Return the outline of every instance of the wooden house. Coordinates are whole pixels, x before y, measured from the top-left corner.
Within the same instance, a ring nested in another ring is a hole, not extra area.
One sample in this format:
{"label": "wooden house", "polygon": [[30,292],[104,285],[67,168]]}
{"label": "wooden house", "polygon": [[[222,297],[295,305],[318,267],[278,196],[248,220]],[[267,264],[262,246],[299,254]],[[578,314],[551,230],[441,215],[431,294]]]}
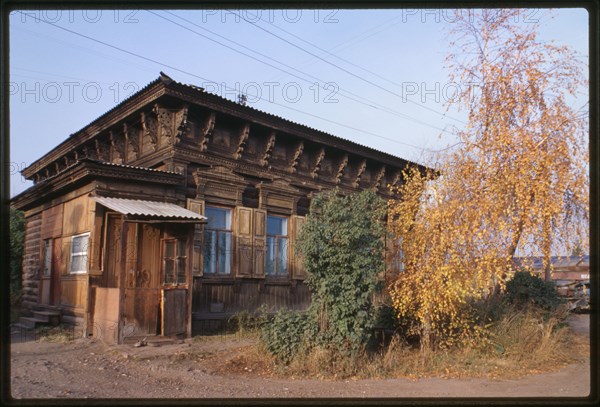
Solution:
{"label": "wooden house", "polygon": [[300,257],[294,254],[294,242],[306,216],[312,195],[338,186],[343,193],[372,188],[384,197],[390,197],[387,186],[398,184],[408,161],[211,94],[198,87],[179,83],[161,73],[160,77],[77,132],[21,172],[35,184],[11,200],[13,205],[26,213],[26,243],[23,264],[23,305],[28,311],[60,310],[63,320],[81,325],[87,336],[97,336],[109,342],[122,342],[129,337],[164,335],[190,336],[200,329],[203,322],[225,318],[241,310],[254,311],[260,307],[302,309],[311,302]]}

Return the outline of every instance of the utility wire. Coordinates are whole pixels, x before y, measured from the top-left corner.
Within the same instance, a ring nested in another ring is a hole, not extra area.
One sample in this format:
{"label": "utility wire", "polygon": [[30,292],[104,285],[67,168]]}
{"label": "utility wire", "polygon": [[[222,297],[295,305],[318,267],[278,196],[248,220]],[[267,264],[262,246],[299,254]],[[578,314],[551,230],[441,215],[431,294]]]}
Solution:
{"label": "utility wire", "polygon": [[[333,57],[346,63],[370,74],[398,87],[403,88],[404,85],[389,79],[357,64],[353,62],[334,54],[328,50],[321,47],[291,32],[284,29],[269,21],[265,20],[261,17],[260,20],[289,35],[319,50]],[[459,119],[448,116],[441,112],[436,113],[442,113],[444,116],[459,122],[465,124],[465,122]],[[421,106],[421,104],[406,98],[406,100],[410,102]]]}
{"label": "utility wire", "polygon": [[[64,31],[119,51],[135,57],[173,70],[202,80],[208,82],[216,83],[216,82],[193,73],[139,54],[81,33],[58,25],[48,21],[41,19],[44,23]],[[332,120],[310,113],[282,104],[272,101],[266,100],[257,95],[256,94],[257,99],[303,114],[317,118],[324,121],[379,138],[399,144],[405,145],[414,148],[424,151],[428,151],[428,150],[418,146],[400,141],[384,136],[364,130],[360,129]],[[226,87],[226,89],[236,91],[236,89]],[[20,10],[16,12],[22,13]]]}
{"label": "utility wire", "polygon": [[408,101],[422,108],[430,111],[450,118],[463,124],[466,123],[458,119],[447,116],[443,113],[414,101],[411,100],[374,82],[364,78],[334,63],[329,61],[314,53],[262,27],[248,20],[234,11],[226,10],[238,16],[245,21],[255,27],[271,35],[316,58],[354,77],[393,95],[400,98],[404,101]]}
{"label": "utility wire", "polygon": [[[339,95],[369,107],[389,113],[402,118],[437,130],[443,132],[449,132],[446,130],[392,109],[377,102],[368,99],[357,94],[341,88],[337,89],[355,97],[354,98],[343,94]],[[188,23],[245,49],[300,73],[319,82],[315,84],[326,91],[328,90],[326,81],[300,70],[244,45],[223,36],[208,29],[198,25],[191,21],[168,11],[165,12]],[[180,27],[193,33],[227,48],[257,61],[301,80],[312,84],[314,83],[302,77],[278,67],[223,43],[198,32],[152,11],[146,11],[152,14]],[[324,82],[323,86],[320,82]]]}

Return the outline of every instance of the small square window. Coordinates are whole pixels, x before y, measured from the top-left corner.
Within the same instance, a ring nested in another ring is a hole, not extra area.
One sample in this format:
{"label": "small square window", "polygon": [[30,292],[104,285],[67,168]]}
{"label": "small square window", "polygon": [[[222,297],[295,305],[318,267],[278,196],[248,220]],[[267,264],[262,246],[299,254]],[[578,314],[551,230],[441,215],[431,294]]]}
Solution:
{"label": "small square window", "polygon": [[75,274],[86,273],[87,269],[89,233],[73,236],[71,243],[70,268],[70,273]]}

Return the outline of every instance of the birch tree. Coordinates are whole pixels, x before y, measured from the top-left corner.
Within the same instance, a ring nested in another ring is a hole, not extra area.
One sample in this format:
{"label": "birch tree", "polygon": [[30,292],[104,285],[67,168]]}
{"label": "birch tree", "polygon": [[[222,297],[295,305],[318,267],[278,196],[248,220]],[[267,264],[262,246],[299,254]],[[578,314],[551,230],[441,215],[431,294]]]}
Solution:
{"label": "birch tree", "polygon": [[588,192],[589,188],[587,116],[587,95],[581,93],[586,84],[584,59],[571,48],[539,40],[539,23],[523,23],[523,9],[474,11],[457,15],[449,30],[449,51],[447,62],[451,82],[457,84],[458,93],[448,103],[448,108],[455,107],[468,113],[467,123],[458,133],[458,144],[436,160],[441,163],[440,177],[411,170],[406,172],[406,181],[399,190],[403,200],[390,202],[390,224],[392,232],[400,240],[405,268],[390,284],[390,293],[398,314],[415,319],[425,347],[476,338],[475,326],[465,310],[469,301],[486,296],[507,278],[516,252],[543,256],[547,279],[551,277],[549,259],[552,252],[561,250],[569,254],[576,245],[587,247]]}

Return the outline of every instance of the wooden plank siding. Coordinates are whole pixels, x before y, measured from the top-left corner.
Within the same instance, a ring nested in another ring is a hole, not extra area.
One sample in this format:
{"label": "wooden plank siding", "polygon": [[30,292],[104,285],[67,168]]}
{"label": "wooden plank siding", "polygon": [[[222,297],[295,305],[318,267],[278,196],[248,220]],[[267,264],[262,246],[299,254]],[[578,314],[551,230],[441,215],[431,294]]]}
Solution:
{"label": "wooden plank siding", "polygon": [[38,303],[39,283],[39,277],[41,250],[41,238],[42,216],[41,212],[34,215],[26,215],[26,224],[24,242],[24,248],[22,266],[22,305],[25,310],[29,310]]}
{"label": "wooden plank siding", "polygon": [[282,307],[295,310],[302,310],[307,308],[310,302],[310,293],[307,286],[303,283],[284,283],[270,284],[264,281],[256,280],[250,280],[222,283],[215,283],[195,278],[193,290],[193,313],[195,318],[202,319],[203,317],[214,318],[220,314],[224,317],[230,316],[238,312],[244,311],[255,312],[263,305],[269,311],[274,311]]}

